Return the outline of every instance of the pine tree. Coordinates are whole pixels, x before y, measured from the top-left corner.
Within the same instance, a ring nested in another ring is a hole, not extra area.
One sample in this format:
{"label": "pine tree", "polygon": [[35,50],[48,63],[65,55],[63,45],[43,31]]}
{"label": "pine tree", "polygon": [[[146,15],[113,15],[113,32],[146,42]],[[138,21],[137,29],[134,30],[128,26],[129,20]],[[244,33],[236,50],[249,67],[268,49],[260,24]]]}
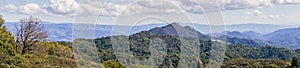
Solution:
{"label": "pine tree", "polygon": [[295,57],[292,59],[292,62],[291,67],[294,68],[300,67],[298,59]]}
{"label": "pine tree", "polygon": [[14,46],[16,43],[13,36],[12,37],[12,33],[8,32],[5,26],[3,26],[3,25],[5,21],[1,18],[0,19],[0,56],[3,55],[13,55],[11,56],[16,55],[16,49],[15,51]]}

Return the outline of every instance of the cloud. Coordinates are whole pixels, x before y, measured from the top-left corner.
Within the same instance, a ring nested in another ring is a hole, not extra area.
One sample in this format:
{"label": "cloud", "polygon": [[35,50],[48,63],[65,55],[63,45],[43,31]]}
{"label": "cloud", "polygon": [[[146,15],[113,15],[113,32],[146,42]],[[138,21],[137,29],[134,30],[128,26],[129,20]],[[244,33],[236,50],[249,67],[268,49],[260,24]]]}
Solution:
{"label": "cloud", "polygon": [[278,19],[282,17],[279,15],[269,15],[269,17],[267,18],[274,19]]}
{"label": "cloud", "polygon": [[181,8],[177,7],[179,6],[173,3],[168,2],[170,1],[158,0],[141,0],[143,1],[139,1],[130,5],[124,9],[124,13],[121,14],[130,15],[141,15],[145,14],[149,15],[160,14],[178,13],[185,12],[179,9]]}
{"label": "cloud", "polygon": [[[300,4],[300,0],[221,0],[216,4],[219,4],[221,8],[221,10],[225,11],[230,10],[248,9],[254,8],[269,7],[273,7],[279,4],[285,5],[286,4]],[[186,11],[190,13],[194,13],[198,14],[204,12],[202,11],[206,11],[203,9],[201,11],[201,8],[202,7],[202,8],[210,8],[212,7],[208,7],[205,5],[210,5],[209,2],[211,0],[179,0],[180,6],[182,6]],[[201,4],[201,6],[201,7],[200,7],[199,6],[198,8],[199,4]]]}
{"label": "cloud", "polygon": [[27,14],[30,15],[38,14],[42,14],[47,13],[46,9],[45,11],[44,8],[35,3],[29,3],[21,6],[18,6],[11,4],[4,6],[5,7],[0,9],[0,10],[5,11],[11,13]]}
{"label": "cloud", "polygon": [[11,4],[5,6],[3,6],[5,7],[0,10],[4,10],[8,12],[15,13],[18,9],[19,8],[15,5]]}
{"label": "cloud", "polygon": [[[78,10],[78,14],[89,15],[95,15],[97,14],[103,16],[118,16],[123,15],[125,16],[130,15],[134,15],[157,14],[161,14],[176,13],[181,12],[176,5],[176,4],[169,3],[169,1],[164,1],[156,0],[154,1],[150,0],[132,1],[127,1],[123,0],[125,1],[116,1],[119,2],[136,2],[134,3],[133,3],[125,5],[116,4],[112,3],[108,3],[102,2],[100,1],[96,3],[94,2],[84,1],[86,2],[81,3],[81,9]],[[83,12],[85,13],[82,13]]]}
{"label": "cloud", "polygon": [[264,14],[264,13],[258,10],[256,10],[249,12],[245,12],[246,14],[255,15],[256,16]]}
{"label": "cloud", "polygon": [[20,6],[19,8],[19,12],[25,14],[33,15],[36,14],[42,14],[47,13],[46,9],[45,11],[44,8],[39,6],[38,4],[34,3],[30,3],[23,6]]}
{"label": "cloud", "polygon": [[50,0],[50,4],[47,8],[47,10],[55,14],[59,14],[63,15],[67,14],[66,15],[74,14],[77,9],[79,8],[79,4],[74,0]]}
{"label": "cloud", "polygon": [[112,0],[113,2],[121,4],[126,4],[131,3],[136,1],[138,0]]}
{"label": "cloud", "polygon": [[79,9],[77,11],[77,15],[84,16],[96,15],[107,16],[116,16],[120,15],[122,8],[126,7],[127,6],[116,5],[118,4],[106,3],[105,1],[101,0],[94,1],[88,0],[84,0],[86,1],[81,2]]}
{"label": "cloud", "polygon": [[273,2],[277,4],[299,4],[300,2],[300,0],[274,0]]}
{"label": "cloud", "polygon": [[267,7],[272,6],[275,4],[270,0],[224,0],[220,3],[222,3],[223,9],[224,10],[231,10],[242,9],[253,8],[257,8],[267,6]]}
{"label": "cloud", "polygon": [[254,13],[255,15],[259,15],[263,14],[261,11],[257,10],[255,10]]}
{"label": "cloud", "polygon": [[[115,0],[111,2],[107,3],[103,0],[83,0],[80,4],[75,0],[50,0],[49,4],[42,5],[42,6],[35,3],[30,3],[23,5],[17,6],[12,4],[4,6],[5,7],[0,10],[13,13],[30,14],[28,15],[37,14],[51,14],[58,15],[75,16],[75,14],[79,15],[83,15],[87,16],[92,15],[113,16],[126,15],[131,15],[152,14],[160,14],[179,13],[184,12],[196,14],[201,14],[204,12],[212,12],[214,11],[209,11],[211,8],[214,9],[217,7],[211,7],[210,0],[140,0],[135,3],[130,4],[136,0]],[[221,6],[222,11],[231,10],[247,9],[251,8],[270,7],[273,7],[278,4],[300,4],[300,0],[220,0],[217,4]],[[246,13],[258,15],[264,14],[256,9],[255,11],[247,12]],[[203,6],[199,7],[199,5],[200,4]],[[207,10],[203,10],[203,8],[205,9]]]}
{"label": "cloud", "polygon": [[43,6],[36,4],[38,3],[28,3],[24,5],[20,5],[18,6],[11,4],[4,6],[4,8],[0,9],[0,10],[9,12],[10,13],[16,13],[28,15],[41,15],[45,14],[50,15],[54,14],[55,15],[68,15],[66,16],[74,15],[76,11],[79,7],[79,4],[74,0],[50,0],[50,1],[49,5],[41,5]]}

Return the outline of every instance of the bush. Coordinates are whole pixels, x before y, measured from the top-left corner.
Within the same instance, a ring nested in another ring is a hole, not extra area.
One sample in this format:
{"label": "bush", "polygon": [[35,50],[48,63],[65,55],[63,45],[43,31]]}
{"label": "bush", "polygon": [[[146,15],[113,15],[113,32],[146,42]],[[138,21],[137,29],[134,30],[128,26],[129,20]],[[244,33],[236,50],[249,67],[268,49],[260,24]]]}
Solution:
{"label": "bush", "polygon": [[110,61],[105,61],[103,64],[105,68],[125,68],[125,66],[119,62],[114,62],[116,61],[108,60]]}

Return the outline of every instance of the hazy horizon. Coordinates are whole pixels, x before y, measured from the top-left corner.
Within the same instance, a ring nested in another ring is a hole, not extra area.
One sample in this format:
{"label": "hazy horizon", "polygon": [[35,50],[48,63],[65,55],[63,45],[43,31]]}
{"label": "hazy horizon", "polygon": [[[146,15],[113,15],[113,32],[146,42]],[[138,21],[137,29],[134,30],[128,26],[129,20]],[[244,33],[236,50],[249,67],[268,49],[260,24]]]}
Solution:
{"label": "hazy horizon", "polygon": [[[196,22],[199,24],[207,24],[207,16],[204,14],[215,13],[213,12],[203,12],[203,10],[199,8],[195,2],[188,0],[182,0],[158,1],[160,0],[139,1],[135,2],[134,0],[122,1],[112,1],[104,2],[107,0],[84,0],[80,2],[76,0],[69,0],[65,1],[53,0],[12,0],[8,1],[0,1],[1,5],[0,14],[3,15],[6,22],[17,22],[21,19],[31,16],[35,16],[46,22],[59,23],[71,23],[76,22],[92,23],[97,22],[97,24],[102,24],[111,25],[115,22],[119,20],[126,21],[126,22],[119,23],[116,25],[127,25],[131,21],[140,23],[145,24],[160,24],[157,22],[166,22],[164,21],[173,22]],[[223,10],[220,12],[223,19],[223,23],[227,25],[238,24],[245,24],[249,23],[264,24],[291,25],[299,25],[300,19],[299,8],[300,10],[300,1],[278,1],[266,0],[262,1],[250,0],[252,1],[244,0],[234,0],[230,1],[222,1],[220,8]],[[141,18],[140,21],[133,21],[136,18]],[[154,10],[152,12],[147,10]],[[100,8],[102,10],[96,10]],[[212,8],[210,7],[204,7],[207,8]],[[108,4],[104,6],[103,4]],[[140,8],[133,8],[138,7]]]}
{"label": "hazy horizon", "polygon": [[[275,24],[269,23],[271,24],[265,23],[236,23],[234,24],[223,24],[226,25],[250,25],[248,24],[254,25],[252,24],[257,25],[280,25],[295,26],[300,26],[300,22],[299,24]],[[150,23],[140,24],[136,26],[149,25],[157,25],[168,24],[175,23],[173,22],[167,22],[169,23],[161,22],[153,22],[155,23]],[[132,25],[120,24],[113,24],[99,23],[75,23],[78,24],[90,24],[105,25],[115,25],[126,26],[130,26]],[[58,24],[76,24],[73,22],[50,22],[44,21],[42,23]],[[190,23],[178,22],[176,23],[183,24],[192,24],[207,25],[219,26],[221,25],[216,25],[205,23]],[[18,23],[16,22],[5,22],[8,23]]]}

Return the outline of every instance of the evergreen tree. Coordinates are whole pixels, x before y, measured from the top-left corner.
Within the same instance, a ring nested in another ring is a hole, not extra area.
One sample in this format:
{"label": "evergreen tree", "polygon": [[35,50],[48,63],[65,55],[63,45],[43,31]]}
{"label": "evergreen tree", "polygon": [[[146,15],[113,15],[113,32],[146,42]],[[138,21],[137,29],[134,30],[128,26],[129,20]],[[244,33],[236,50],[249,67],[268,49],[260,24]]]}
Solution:
{"label": "evergreen tree", "polygon": [[24,60],[21,56],[20,57],[17,53],[14,46],[16,43],[13,36],[11,35],[13,34],[7,31],[5,26],[3,26],[5,21],[2,18],[2,16],[0,16],[0,68],[17,68],[22,65],[25,64],[27,64],[22,61]]}
{"label": "evergreen tree", "polygon": [[295,57],[292,59],[291,67],[295,68],[300,67],[298,59]]}
{"label": "evergreen tree", "polygon": [[7,31],[5,26],[3,26],[3,25],[5,21],[1,18],[0,19],[0,57],[4,55],[16,55],[16,50],[15,52],[14,45],[16,44],[13,36],[11,35],[13,34]]}

